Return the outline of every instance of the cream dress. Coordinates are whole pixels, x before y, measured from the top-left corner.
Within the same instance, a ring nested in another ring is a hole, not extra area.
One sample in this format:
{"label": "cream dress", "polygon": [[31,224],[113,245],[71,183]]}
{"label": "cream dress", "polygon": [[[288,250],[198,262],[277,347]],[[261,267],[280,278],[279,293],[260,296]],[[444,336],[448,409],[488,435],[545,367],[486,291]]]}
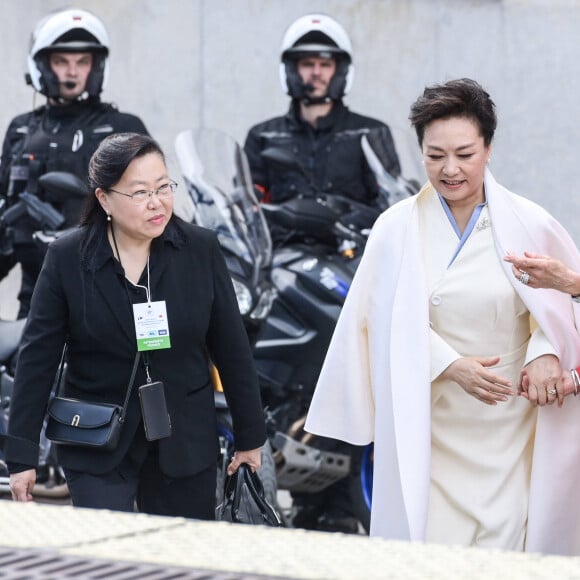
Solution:
{"label": "cream dress", "polygon": [[[307,431],[360,445],[375,441],[375,453],[371,535],[393,540],[425,541],[428,517],[430,521],[429,539],[445,534],[439,541],[521,548],[527,512],[526,551],[568,555],[580,555],[580,502],[575,500],[580,489],[580,398],[568,397],[563,407],[547,406],[538,409],[536,425],[525,400],[519,399],[492,408],[462,395],[458,385],[432,386],[433,379],[460,355],[453,348],[480,355],[512,352],[524,347],[529,331],[528,315],[513,293],[515,289],[556,349],[563,368],[577,367],[580,350],[580,304],[573,303],[569,296],[553,290],[529,288],[516,281],[502,255],[511,250],[519,255],[525,250],[551,255],[580,272],[580,254],[566,231],[539,206],[499,185],[487,169],[484,182],[490,211],[479,218],[489,217],[493,227],[476,228],[454,265],[446,269],[458,241],[436,195],[432,204],[432,187],[428,183],[419,194],[395,204],[380,216],[374,227],[336,327],[309,410],[306,426]],[[529,443],[535,430],[531,483],[528,500]],[[424,225],[430,225],[424,242],[419,233],[419,209]],[[429,330],[429,315],[448,344]],[[436,450],[431,449],[431,416],[434,414]],[[527,359],[533,358],[536,331],[527,347]],[[431,293],[427,287],[424,263],[429,262]],[[490,256],[492,229],[497,254]],[[431,210],[426,222],[423,199]],[[511,362],[513,378],[520,363]],[[425,298],[439,298],[437,307]],[[430,489],[436,490],[429,509]],[[431,483],[431,454],[435,458]],[[431,392],[436,394],[432,413]],[[447,444],[451,451],[439,452]],[[442,390],[446,398],[436,396]]]}
{"label": "cream dress", "polygon": [[[524,550],[536,411],[524,398],[515,396],[494,406],[486,405],[467,393],[456,383],[439,379],[433,381],[431,391],[432,435],[431,481],[426,540],[439,543],[469,545],[516,550]],[[448,266],[459,242],[437,195],[432,193],[420,205],[420,227],[429,293],[432,357],[431,376],[433,380],[454,360],[461,356],[502,357],[492,370],[517,386],[519,373],[525,362],[552,348],[538,331],[530,343],[530,314],[503,271],[494,247],[491,223],[487,205],[483,209],[475,227],[453,263]]]}

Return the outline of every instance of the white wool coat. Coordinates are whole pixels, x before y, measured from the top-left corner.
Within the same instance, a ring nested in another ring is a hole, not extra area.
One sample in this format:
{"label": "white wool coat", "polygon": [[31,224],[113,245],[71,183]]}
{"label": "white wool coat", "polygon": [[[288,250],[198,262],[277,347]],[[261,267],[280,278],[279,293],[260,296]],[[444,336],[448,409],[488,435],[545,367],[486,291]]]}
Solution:
{"label": "white wool coat", "polygon": [[[335,330],[307,418],[306,429],[310,432],[360,445],[375,442],[371,534],[389,539],[424,540],[430,485],[430,349],[428,295],[422,261],[418,222],[417,199],[434,191],[429,183],[418,195],[398,203],[382,214],[374,227]],[[555,257],[580,272],[580,253],[564,228],[540,206],[501,187],[487,169],[485,176],[485,188],[497,255],[515,289],[556,351],[564,369],[580,365],[579,306],[569,296],[554,290],[528,288],[514,278],[509,263],[502,260],[507,251],[521,254],[526,250]],[[566,397],[563,408],[552,406],[539,409],[534,447],[528,519],[526,550],[557,554],[580,555],[580,398]],[[469,292],[470,280],[466,280],[465,292]]]}

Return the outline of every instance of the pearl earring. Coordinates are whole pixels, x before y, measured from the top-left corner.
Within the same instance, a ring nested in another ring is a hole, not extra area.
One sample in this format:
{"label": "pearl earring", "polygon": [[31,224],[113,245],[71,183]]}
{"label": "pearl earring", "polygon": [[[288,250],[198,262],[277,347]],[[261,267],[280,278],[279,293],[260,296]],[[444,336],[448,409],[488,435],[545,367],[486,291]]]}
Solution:
{"label": "pearl earring", "polygon": [[108,212],[107,215],[107,222],[109,222],[109,224],[112,220],[111,216]]}

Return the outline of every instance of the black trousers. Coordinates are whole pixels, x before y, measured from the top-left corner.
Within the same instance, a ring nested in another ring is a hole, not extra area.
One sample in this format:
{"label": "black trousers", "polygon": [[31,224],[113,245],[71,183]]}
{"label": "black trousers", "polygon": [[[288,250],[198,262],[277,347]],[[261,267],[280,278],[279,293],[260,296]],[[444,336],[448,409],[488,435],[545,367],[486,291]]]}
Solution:
{"label": "black trousers", "polygon": [[160,470],[156,446],[151,446],[143,464],[139,470],[128,470],[121,467],[102,475],[94,475],[65,469],[65,475],[74,506],[130,512],[137,510],[143,513],[155,515],[173,516],[206,520],[215,520],[217,464],[191,477],[173,478],[164,475]]}

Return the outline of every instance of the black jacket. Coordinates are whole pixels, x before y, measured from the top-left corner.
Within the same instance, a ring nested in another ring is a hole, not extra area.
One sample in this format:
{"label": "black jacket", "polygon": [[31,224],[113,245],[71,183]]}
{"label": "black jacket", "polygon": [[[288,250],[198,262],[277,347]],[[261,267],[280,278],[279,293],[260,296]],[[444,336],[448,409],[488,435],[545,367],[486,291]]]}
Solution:
{"label": "black jacket", "polygon": [[[342,102],[336,102],[328,115],[317,119],[317,129],[300,119],[298,104],[294,102],[286,115],[268,120],[255,126],[250,130],[245,143],[245,150],[247,154],[254,183],[264,189],[265,201],[279,202],[313,190],[308,180],[314,184],[317,192],[334,193],[346,196],[365,203],[371,203],[377,196],[378,186],[364,156],[361,146],[361,137],[366,134],[387,171],[394,176],[400,175],[400,165],[390,130],[383,122],[351,112]],[[295,170],[283,170],[268,163],[260,155],[263,150],[273,146],[290,150],[306,170],[308,178]]]}
{"label": "black jacket", "polygon": [[[43,106],[29,113],[21,115],[12,120],[5,136],[0,164],[0,197],[10,206],[18,202],[18,194],[26,191],[49,203],[64,216],[65,221],[61,228],[71,227],[77,224],[85,202],[84,196],[72,196],[56,199],[52,198],[39,187],[38,178],[48,171],[64,171],[72,173],[86,183],[90,158],[102,140],[109,135],[118,132],[135,132],[148,135],[147,129],[137,116],[119,112],[112,104],[102,103],[97,97],[65,106]],[[33,233],[40,228],[39,224],[29,216],[23,215],[7,230],[0,228],[0,281],[19,261],[22,269],[22,285],[18,296],[20,303],[19,319],[27,315],[34,286],[43,258],[43,251],[33,243]]]}
{"label": "black jacket", "polygon": [[[44,200],[44,195],[37,183],[38,177],[49,171],[67,171],[75,174],[86,182],[89,160],[101,141],[110,134],[120,132],[133,132],[148,134],[143,122],[136,116],[120,112],[112,105],[94,98],[63,106],[46,105],[26,114],[19,115],[11,121],[4,139],[0,164],[0,196],[7,197],[9,202],[25,189]],[[65,227],[77,225],[84,199],[73,198],[61,203],[52,203],[66,218]]]}
{"label": "black jacket", "polygon": [[[259,447],[267,439],[257,378],[248,341],[239,312],[231,280],[214,233],[173,217],[162,236],[153,241],[150,256],[151,300],[166,300],[171,349],[151,351],[151,379],[164,381],[173,434],[158,442],[161,469],[167,476],[178,477],[193,475],[217,461],[218,451],[216,416],[208,363],[209,355],[219,370],[232,415],[236,448],[242,451]],[[15,378],[8,437],[5,447],[6,460],[13,464],[36,466],[38,455],[38,438],[51,388],[65,339],[68,335],[68,365],[64,395],[80,399],[122,404],[136,350],[136,340],[133,316],[122,268],[113,256],[104,225],[79,228],[51,244],[38,280],[22,342]],[[142,363],[139,369],[118,448],[110,452],[61,446],[58,451],[59,462],[67,468],[88,473],[105,473],[118,466],[129,450],[142,420],[136,387],[146,382]],[[146,268],[139,284],[147,284]]]}

